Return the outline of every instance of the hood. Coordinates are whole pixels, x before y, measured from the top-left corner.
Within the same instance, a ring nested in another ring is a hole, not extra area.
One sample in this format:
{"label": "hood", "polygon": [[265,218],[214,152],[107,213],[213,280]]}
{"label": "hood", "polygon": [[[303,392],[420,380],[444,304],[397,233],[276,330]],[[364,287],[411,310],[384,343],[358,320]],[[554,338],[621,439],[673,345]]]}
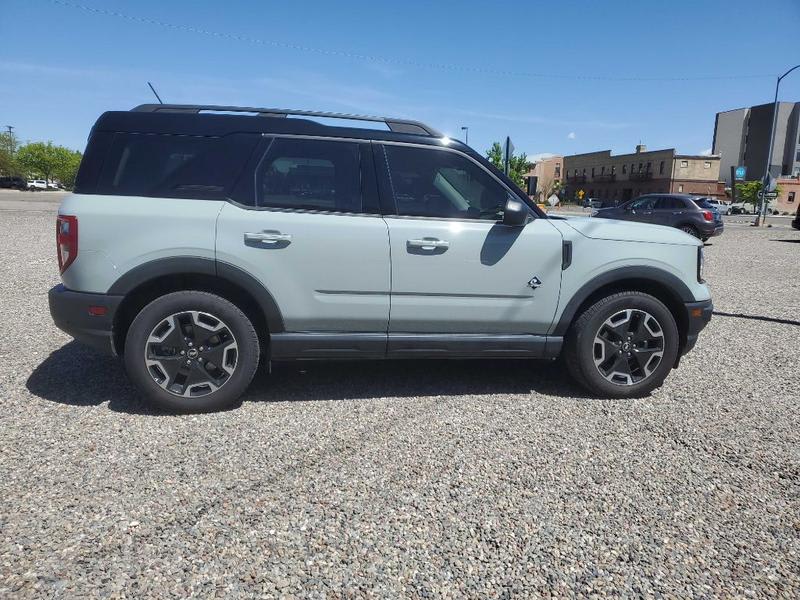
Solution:
{"label": "hood", "polygon": [[680,230],[666,226],[641,223],[602,218],[576,217],[562,221],[581,234],[592,239],[602,239],[618,241],[644,242],[693,246],[699,246],[703,242]]}

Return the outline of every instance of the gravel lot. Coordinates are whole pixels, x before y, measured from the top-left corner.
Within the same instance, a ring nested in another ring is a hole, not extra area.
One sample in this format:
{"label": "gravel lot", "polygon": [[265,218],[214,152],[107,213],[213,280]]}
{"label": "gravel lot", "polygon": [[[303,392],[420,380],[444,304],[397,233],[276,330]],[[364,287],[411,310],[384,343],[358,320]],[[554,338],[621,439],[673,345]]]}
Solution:
{"label": "gravel lot", "polygon": [[683,364],[652,397],[635,401],[601,401],[587,397],[553,366],[519,362],[420,362],[283,365],[257,379],[240,410],[201,416],[159,416],[141,405],[118,364],[73,342],[52,325],[47,308],[46,290],[57,282],[52,205],[23,211],[15,198],[0,206],[3,235],[0,245],[0,498],[0,597],[350,596],[493,597],[586,594],[797,597],[800,591],[800,233],[783,226],[758,231],[735,224],[707,247],[707,272],[718,311],[748,318],[717,315]]}

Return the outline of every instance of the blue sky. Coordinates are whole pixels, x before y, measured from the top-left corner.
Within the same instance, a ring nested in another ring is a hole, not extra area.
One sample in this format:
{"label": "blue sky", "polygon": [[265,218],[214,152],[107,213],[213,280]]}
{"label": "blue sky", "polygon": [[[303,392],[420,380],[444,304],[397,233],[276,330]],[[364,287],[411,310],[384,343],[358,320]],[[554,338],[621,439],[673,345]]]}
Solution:
{"label": "blue sky", "polygon": [[[510,134],[517,148],[530,154],[584,152],[609,148],[616,152],[630,152],[640,140],[651,148],[675,147],[683,153],[699,153],[711,147],[715,112],[773,100],[774,76],[800,61],[800,0],[657,0],[582,0],[553,2],[437,0],[393,2],[342,0],[336,2],[200,1],[0,0],[0,125],[12,124],[21,140],[46,139],[82,150],[90,127],[101,111],[127,109],[153,99],[145,81],[153,81],[164,101],[301,108],[418,118],[455,137],[462,137],[461,126],[469,126],[470,145],[483,152],[492,142]],[[783,82],[781,99],[800,101],[800,70]],[[120,13],[128,18],[89,11],[85,7]],[[703,77],[753,76],[766,76],[699,80]],[[669,78],[691,78],[686,81],[663,81]]]}

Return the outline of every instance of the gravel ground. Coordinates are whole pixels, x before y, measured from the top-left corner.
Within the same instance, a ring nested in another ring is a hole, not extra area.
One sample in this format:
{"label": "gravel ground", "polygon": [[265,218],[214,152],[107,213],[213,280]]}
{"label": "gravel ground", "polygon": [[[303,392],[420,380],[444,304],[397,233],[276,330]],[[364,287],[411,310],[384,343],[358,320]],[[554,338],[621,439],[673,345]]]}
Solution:
{"label": "gravel ground", "polygon": [[747,317],[716,316],[678,371],[651,397],[633,402],[589,399],[555,367],[522,362],[420,362],[283,365],[257,379],[240,410],[201,416],[162,416],[141,405],[116,362],[85,349],[54,328],[48,314],[46,292],[56,281],[52,214],[4,209],[0,264],[0,498],[0,597],[170,597],[203,596],[405,597],[621,595],[797,597],[800,592],[800,401],[798,367],[800,352],[800,233],[783,227],[760,231],[733,225],[707,248],[707,271],[718,311]]}

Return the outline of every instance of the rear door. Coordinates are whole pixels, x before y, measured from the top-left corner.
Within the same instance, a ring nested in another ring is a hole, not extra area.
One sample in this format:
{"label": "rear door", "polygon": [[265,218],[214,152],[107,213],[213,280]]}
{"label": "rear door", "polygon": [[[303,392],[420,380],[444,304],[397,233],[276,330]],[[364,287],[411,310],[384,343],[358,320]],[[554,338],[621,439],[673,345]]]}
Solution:
{"label": "rear door", "polygon": [[270,139],[256,164],[252,205],[227,203],[219,214],[217,236],[217,260],[235,265],[258,279],[273,297],[281,312],[287,332],[387,332],[389,313],[390,270],[388,227],[379,214],[370,144],[354,141],[286,136]]}
{"label": "rear door", "polygon": [[686,201],[682,199],[668,196],[662,196],[657,199],[655,206],[653,223],[668,226],[672,226],[685,219],[687,211]]}
{"label": "rear door", "polygon": [[536,218],[519,228],[501,224],[503,207],[511,192],[478,162],[456,151],[445,148],[388,143],[381,146],[376,144],[376,164],[381,166],[381,198],[388,198],[394,213],[385,216],[390,231],[392,284],[389,351],[392,352],[392,333],[461,333],[546,334],[553,320],[560,291],[563,238],[548,219]]}

